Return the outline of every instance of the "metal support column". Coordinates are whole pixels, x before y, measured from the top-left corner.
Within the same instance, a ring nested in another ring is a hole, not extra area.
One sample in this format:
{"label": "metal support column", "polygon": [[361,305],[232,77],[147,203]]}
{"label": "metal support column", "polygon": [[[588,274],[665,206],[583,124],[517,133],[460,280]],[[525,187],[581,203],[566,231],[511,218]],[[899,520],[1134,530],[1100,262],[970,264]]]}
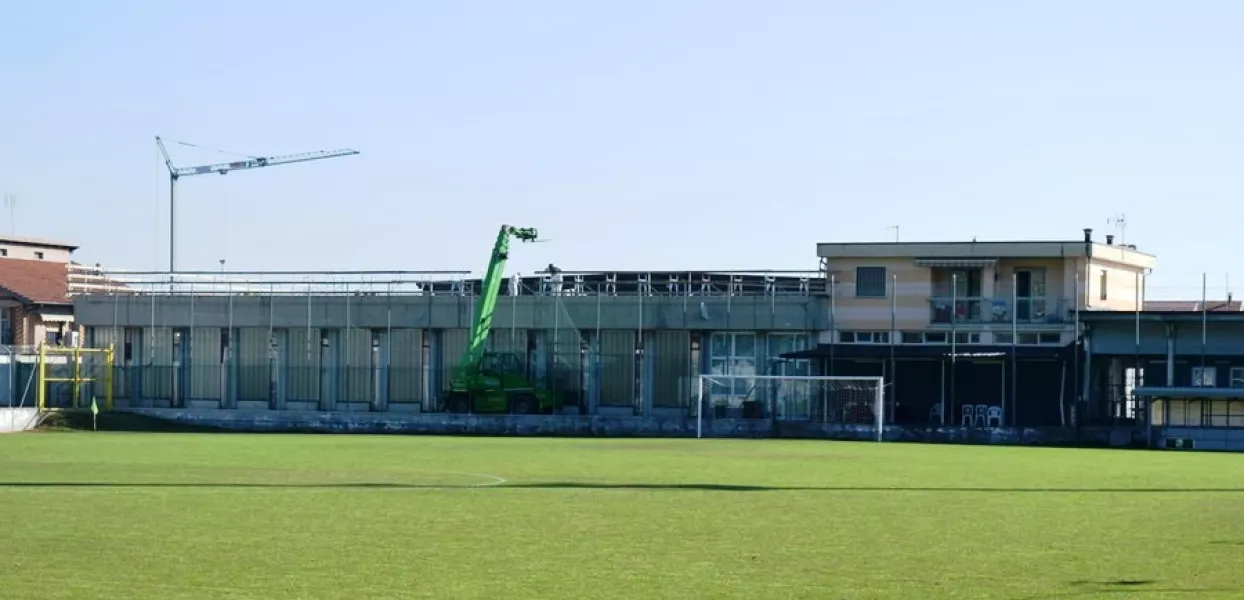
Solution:
{"label": "metal support column", "polygon": [[371,355],[372,359],[372,379],[373,399],[371,410],[375,412],[383,412],[388,411],[389,393],[389,379],[388,375],[391,362],[391,351],[390,334],[386,331],[375,331],[372,335]]}
{"label": "metal support column", "polygon": [[271,377],[273,390],[272,410],[285,410],[287,405],[287,384],[289,369],[289,357],[290,353],[289,342],[289,329],[283,328],[273,330],[272,366]]}

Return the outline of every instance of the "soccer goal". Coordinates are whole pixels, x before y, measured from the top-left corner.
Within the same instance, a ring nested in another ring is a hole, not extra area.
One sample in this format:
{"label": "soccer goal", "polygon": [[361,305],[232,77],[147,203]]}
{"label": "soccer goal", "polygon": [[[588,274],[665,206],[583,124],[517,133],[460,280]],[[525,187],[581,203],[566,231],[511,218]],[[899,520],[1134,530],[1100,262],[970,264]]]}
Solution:
{"label": "soccer goal", "polygon": [[756,419],[870,425],[875,428],[875,439],[882,442],[886,415],[883,377],[731,375],[700,374],[695,399],[697,437],[703,437],[707,419]]}

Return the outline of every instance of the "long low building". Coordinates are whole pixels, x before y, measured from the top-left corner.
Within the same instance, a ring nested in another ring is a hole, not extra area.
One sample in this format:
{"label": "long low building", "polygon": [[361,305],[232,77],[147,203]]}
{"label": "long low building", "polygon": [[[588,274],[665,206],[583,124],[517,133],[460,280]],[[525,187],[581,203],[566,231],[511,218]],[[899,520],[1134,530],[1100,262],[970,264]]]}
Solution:
{"label": "long low building", "polygon": [[[196,280],[181,276],[171,285],[166,274],[127,278],[125,293],[80,295],[74,304],[78,323],[86,326],[86,345],[117,348],[113,395],[118,406],[383,412],[433,412],[443,410],[448,376],[465,349],[475,310],[478,280],[446,278],[444,273],[260,274],[249,273]],[[808,361],[782,361],[781,355],[810,346],[827,324],[826,295],[814,273],[575,273],[511,280],[495,310],[489,349],[521,355],[535,384],[558,392],[569,413],[649,415],[671,410],[686,414],[702,372],[808,375]]]}
{"label": "long low building", "polygon": [[[1157,260],[1131,246],[1099,241],[1086,229],[1081,240],[819,244],[820,270],[813,272],[565,272],[509,280],[496,306],[488,346],[491,351],[511,353],[535,385],[557,393],[564,413],[589,417],[669,419],[681,432],[708,419],[728,431],[811,423],[866,437],[878,417],[904,439],[1029,439],[1032,428],[1046,428],[1045,439],[1106,421],[1083,409],[1089,372],[1078,338],[1086,314],[1133,310],[1145,302],[1144,277]],[[450,374],[466,347],[469,327],[475,321],[479,281],[462,272],[242,273],[102,273],[119,287],[75,297],[74,310],[88,346],[117,348],[112,389],[117,407],[192,410],[220,415],[293,413],[406,415],[444,412]],[[810,392],[789,377],[832,376],[879,382],[881,400],[871,403],[875,390],[850,388],[848,394]],[[752,380],[716,381],[702,391],[700,375],[775,376],[787,378],[781,386]]]}

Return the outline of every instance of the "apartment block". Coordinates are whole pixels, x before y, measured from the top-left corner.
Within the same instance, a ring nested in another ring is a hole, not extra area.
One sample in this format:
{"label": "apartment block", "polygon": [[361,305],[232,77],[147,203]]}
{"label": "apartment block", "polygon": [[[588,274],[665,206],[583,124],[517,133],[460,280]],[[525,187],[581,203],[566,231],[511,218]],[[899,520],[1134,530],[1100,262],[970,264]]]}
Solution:
{"label": "apartment block", "polygon": [[1071,241],[995,241],[883,243],[818,243],[818,252],[830,292],[830,329],[821,334],[821,344],[950,344],[1012,345],[1038,345],[1059,346],[1071,343],[1077,311],[1104,310],[1133,310],[1144,301],[1143,276],[1156,265],[1156,258],[1128,245],[1116,244],[1112,235],[1099,242],[1087,228],[1082,239]]}

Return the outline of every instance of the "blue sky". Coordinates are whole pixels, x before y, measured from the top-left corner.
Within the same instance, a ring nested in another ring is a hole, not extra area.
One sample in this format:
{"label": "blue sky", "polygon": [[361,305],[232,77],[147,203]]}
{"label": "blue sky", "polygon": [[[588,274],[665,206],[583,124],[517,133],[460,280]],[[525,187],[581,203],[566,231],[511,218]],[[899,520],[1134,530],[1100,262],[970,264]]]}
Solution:
{"label": "blue sky", "polygon": [[[500,223],[538,227],[551,241],[515,251],[512,266],[526,273],[553,261],[566,269],[815,268],[816,241],[886,241],[898,223],[904,240],[1078,238],[1084,226],[1108,233],[1107,217],[1126,212],[1128,241],[1160,256],[1153,295],[1199,296],[1202,271],[1219,296],[1235,264],[1238,201],[1244,194],[1244,46],[1238,36],[1244,4],[1224,0],[1181,3],[1130,0],[1015,2],[649,1],[399,2],[13,2],[0,9],[0,191],[18,193],[16,232],[81,243],[80,260],[135,270],[167,267],[167,179],[153,135],[259,156],[352,146],[361,156],[182,180],[179,186],[179,268],[215,269],[224,257],[231,269],[481,269]],[[219,161],[226,155],[173,146],[179,166]]]}

